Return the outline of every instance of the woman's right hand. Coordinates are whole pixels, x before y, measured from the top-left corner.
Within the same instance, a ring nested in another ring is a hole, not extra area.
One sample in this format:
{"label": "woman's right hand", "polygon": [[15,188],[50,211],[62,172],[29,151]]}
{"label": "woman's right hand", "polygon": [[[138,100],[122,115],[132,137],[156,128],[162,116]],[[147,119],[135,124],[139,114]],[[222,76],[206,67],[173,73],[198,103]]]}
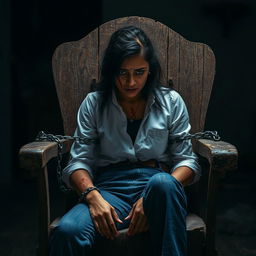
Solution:
{"label": "woman's right hand", "polygon": [[89,193],[86,198],[87,203],[89,207],[89,210],[95,226],[99,233],[109,239],[113,239],[119,234],[116,227],[115,222],[122,223],[123,223],[119,218],[115,210],[101,195],[98,191],[94,190]]}

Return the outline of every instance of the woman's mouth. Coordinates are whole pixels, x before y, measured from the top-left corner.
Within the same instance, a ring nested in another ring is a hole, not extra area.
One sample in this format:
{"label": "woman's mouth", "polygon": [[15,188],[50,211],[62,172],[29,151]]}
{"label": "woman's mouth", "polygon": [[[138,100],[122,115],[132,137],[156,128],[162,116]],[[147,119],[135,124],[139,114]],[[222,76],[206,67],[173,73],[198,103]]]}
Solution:
{"label": "woman's mouth", "polygon": [[125,90],[131,91],[139,89],[137,88],[125,88]]}

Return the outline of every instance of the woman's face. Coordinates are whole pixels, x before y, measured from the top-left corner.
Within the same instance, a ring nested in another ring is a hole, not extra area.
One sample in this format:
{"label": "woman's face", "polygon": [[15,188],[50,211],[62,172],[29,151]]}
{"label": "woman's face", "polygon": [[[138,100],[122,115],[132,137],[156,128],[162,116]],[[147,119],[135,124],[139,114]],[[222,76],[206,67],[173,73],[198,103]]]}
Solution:
{"label": "woman's face", "polygon": [[118,95],[121,100],[126,100],[130,101],[137,100],[141,97],[141,91],[145,85],[146,82],[148,77],[149,71],[149,63],[145,60],[143,56],[139,55],[136,55],[128,57],[122,62],[119,73],[115,80],[117,89]]}

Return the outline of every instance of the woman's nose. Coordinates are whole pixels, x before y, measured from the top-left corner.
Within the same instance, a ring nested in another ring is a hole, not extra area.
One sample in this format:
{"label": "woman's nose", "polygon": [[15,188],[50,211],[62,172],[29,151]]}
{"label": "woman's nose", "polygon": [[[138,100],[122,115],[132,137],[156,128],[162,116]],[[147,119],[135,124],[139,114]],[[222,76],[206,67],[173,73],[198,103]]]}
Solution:
{"label": "woman's nose", "polygon": [[136,83],[133,75],[131,73],[128,77],[128,78],[127,82],[130,87],[135,86]]}

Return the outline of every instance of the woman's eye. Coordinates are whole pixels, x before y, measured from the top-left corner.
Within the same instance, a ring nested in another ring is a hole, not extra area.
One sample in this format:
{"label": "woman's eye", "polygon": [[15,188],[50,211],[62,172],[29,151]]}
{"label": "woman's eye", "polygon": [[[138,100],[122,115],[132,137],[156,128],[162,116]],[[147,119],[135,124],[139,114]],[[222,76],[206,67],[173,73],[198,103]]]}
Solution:
{"label": "woman's eye", "polygon": [[146,70],[137,70],[136,72],[135,70],[135,75],[143,75],[145,71]]}
{"label": "woman's eye", "polygon": [[121,70],[119,72],[119,76],[123,76],[127,75],[127,71]]}

